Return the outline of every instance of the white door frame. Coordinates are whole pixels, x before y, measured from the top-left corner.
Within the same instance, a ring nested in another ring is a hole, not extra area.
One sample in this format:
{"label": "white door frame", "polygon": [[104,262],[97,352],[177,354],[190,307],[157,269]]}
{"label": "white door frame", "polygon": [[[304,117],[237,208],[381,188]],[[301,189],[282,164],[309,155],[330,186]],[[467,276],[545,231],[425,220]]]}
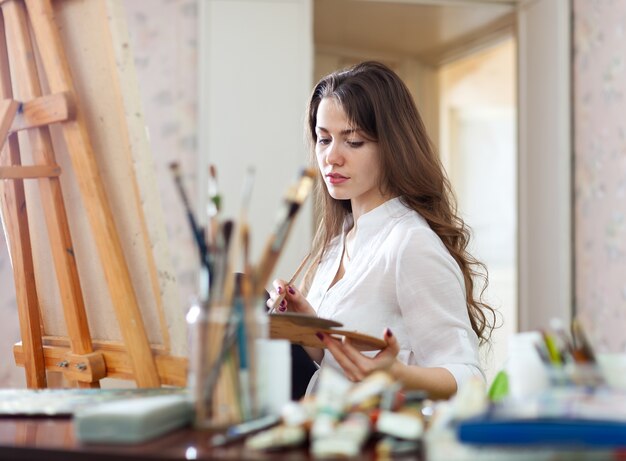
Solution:
{"label": "white door frame", "polygon": [[518,72],[519,187],[518,192],[519,234],[518,238],[519,290],[519,327],[521,331],[547,328],[551,319],[559,318],[568,326],[573,312],[573,234],[572,210],[573,206],[572,183],[571,100],[571,2],[567,0],[521,0],[517,8]]}
{"label": "white door frame", "polygon": [[[517,41],[518,63],[518,311],[518,329],[522,331],[547,328],[552,318],[558,318],[568,325],[573,315],[573,222],[571,115],[571,0],[399,0],[407,3],[445,5],[480,5],[507,4],[514,7],[513,24]],[[509,33],[506,16],[495,30],[481,31],[474,40],[441,53],[439,57],[442,62],[484,44],[485,40]],[[392,0],[363,0],[383,2]]]}

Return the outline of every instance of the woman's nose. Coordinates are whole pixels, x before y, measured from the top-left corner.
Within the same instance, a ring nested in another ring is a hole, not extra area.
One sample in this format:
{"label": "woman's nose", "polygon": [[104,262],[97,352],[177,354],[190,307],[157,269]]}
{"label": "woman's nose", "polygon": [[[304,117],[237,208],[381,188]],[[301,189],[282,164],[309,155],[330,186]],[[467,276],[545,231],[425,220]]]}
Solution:
{"label": "woman's nose", "polygon": [[340,146],[336,142],[332,142],[328,147],[326,154],[326,163],[330,165],[339,165],[343,164],[343,157]]}

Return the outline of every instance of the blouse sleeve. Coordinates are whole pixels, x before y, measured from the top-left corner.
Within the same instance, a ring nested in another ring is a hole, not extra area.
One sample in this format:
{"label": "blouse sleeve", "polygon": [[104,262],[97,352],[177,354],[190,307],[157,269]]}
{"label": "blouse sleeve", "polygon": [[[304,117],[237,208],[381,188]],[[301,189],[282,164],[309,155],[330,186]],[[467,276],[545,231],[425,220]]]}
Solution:
{"label": "blouse sleeve", "polygon": [[457,383],[457,388],[470,377],[475,376],[485,379],[479,363],[478,339],[471,326],[467,310],[463,276],[457,264],[436,234],[427,228],[410,230],[399,247],[396,269],[397,293],[400,308],[410,339],[410,344],[419,365],[426,367],[442,367],[451,372]]}

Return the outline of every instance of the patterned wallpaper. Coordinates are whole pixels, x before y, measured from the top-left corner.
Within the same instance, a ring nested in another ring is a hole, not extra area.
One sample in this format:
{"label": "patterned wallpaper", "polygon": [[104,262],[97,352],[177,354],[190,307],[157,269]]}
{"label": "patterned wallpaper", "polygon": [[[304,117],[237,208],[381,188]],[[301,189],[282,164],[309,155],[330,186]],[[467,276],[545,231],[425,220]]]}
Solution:
{"label": "patterned wallpaper", "polygon": [[573,59],[574,93],[575,223],[575,278],[577,310],[590,327],[592,338],[601,352],[626,352],[626,276],[626,170],[626,63],[626,3],[622,0],[573,0],[574,55]]}
{"label": "patterned wallpaper", "polygon": [[[197,256],[184,213],[173,185],[168,166],[173,160],[180,163],[185,184],[192,200],[197,196],[196,179],[198,156],[196,148],[197,92],[197,0],[121,0],[127,12],[127,21],[136,64],[146,123],[157,171],[157,178],[166,221],[169,249],[180,293],[180,309],[185,310],[192,295],[196,292]],[[12,271],[3,233],[0,237],[0,344],[0,387],[25,387],[24,371],[13,364],[12,345],[20,339]]]}
{"label": "patterned wallpaper", "polygon": [[169,250],[180,291],[180,308],[186,310],[190,299],[197,291],[198,258],[195,246],[180,199],[175,189],[169,166],[174,160],[180,164],[184,183],[191,201],[198,196],[196,185],[199,159],[196,147],[197,123],[197,18],[198,0],[124,0],[131,42],[135,53],[135,61],[149,137],[156,167],[157,178],[170,246]]}

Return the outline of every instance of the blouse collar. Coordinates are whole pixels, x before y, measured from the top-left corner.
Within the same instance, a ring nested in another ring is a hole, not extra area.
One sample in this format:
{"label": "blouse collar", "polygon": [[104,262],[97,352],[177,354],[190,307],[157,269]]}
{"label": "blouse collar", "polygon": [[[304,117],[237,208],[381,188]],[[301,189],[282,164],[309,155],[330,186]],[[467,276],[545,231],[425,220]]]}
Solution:
{"label": "blouse collar", "polygon": [[[375,208],[360,216],[357,222],[357,241],[379,232],[385,224],[400,217],[411,210],[402,203],[401,197],[395,197],[387,201]],[[349,215],[344,222],[344,234],[352,227],[353,221],[352,215]]]}

